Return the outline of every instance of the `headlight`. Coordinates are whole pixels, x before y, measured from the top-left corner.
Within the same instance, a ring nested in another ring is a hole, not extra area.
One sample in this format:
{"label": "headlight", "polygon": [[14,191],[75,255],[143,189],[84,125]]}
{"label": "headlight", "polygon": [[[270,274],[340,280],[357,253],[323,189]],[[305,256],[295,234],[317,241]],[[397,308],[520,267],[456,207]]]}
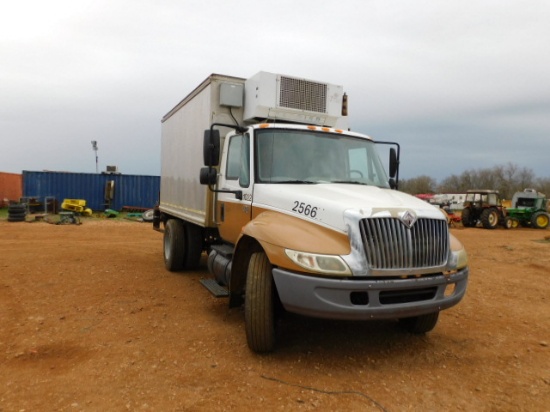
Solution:
{"label": "headlight", "polygon": [[466,267],[468,263],[468,257],[466,251],[460,241],[455,237],[451,234],[451,252],[448,266],[452,269],[460,269]]}
{"label": "headlight", "polygon": [[285,249],[286,255],[296,264],[308,270],[323,274],[340,275],[340,276],[351,275],[351,270],[341,257],[336,255],[326,255],[316,254]]}
{"label": "headlight", "polygon": [[459,251],[455,252],[458,256],[457,257],[457,266],[456,264],[457,269],[460,269],[466,267],[468,264],[468,257],[466,252],[464,248]]}

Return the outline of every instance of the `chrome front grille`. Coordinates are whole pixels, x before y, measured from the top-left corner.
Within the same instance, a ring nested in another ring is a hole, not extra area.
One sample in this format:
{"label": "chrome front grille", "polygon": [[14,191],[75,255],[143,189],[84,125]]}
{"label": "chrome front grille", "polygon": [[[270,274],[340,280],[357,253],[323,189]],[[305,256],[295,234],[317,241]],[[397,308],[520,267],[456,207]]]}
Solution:
{"label": "chrome front grille", "polygon": [[448,228],[446,222],[442,220],[419,218],[410,229],[397,218],[369,218],[360,220],[360,229],[367,260],[372,269],[408,269],[434,267],[445,265],[448,256],[449,240]]}

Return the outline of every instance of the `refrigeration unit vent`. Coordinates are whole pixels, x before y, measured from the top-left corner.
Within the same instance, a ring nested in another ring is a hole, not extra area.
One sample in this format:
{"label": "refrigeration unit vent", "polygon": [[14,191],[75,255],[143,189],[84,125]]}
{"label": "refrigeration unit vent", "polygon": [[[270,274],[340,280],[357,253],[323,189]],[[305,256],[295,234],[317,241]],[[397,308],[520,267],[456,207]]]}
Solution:
{"label": "refrigeration unit vent", "polygon": [[288,108],[321,113],[326,113],[327,89],[327,85],[306,80],[281,76],[280,81],[279,106]]}
{"label": "refrigeration unit vent", "polygon": [[321,125],[333,127],[342,118],[343,90],[342,86],[319,82],[306,79],[265,72],[260,72],[245,81],[245,89],[244,120],[248,122],[267,121],[287,122],[314,125]]}

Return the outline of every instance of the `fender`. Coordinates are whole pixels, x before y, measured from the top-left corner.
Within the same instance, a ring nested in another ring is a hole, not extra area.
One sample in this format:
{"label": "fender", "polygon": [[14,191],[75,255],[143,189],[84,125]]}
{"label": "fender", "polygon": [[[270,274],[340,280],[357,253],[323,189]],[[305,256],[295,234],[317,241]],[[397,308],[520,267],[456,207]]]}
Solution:
{"label": "fender", "polygon": [[244,226],[238,239],[235,249],[229,288],[231,296],[236,299],[230,299],[230,307],[237,306],[240,301],[237,297],[241,295],[245,285],[249,259],[252,253],[264,251],[272,265],[297,272],[306,273],[305,269],[297,265],[286,256],[284,250],[285,248],[314,253],[337,255],[348,255],[351,250],[348,237],[345,233],[333,230],[304,219],[273,211],[262,211],[254,214],[254,218]]}
{"label": "fender", "polygon": [[338,255],[348,255],[351,250],[348,236],[344,233],[330,229],[305,219],[273,211],[262,211],[243,227],[240,237],[246,236],[257,240],[267,254],[270,261],[273,265],[297,271],[304,272],[303,268],[297,266],[287,257],[284,251],[286,248],[300,251],[323,254]]}

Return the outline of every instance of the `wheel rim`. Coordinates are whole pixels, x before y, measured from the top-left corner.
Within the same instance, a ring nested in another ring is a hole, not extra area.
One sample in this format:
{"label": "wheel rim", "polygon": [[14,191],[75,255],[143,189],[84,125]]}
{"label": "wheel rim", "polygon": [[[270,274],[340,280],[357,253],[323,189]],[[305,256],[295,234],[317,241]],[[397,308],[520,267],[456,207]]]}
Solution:
{"label": "wheel rim", "polygon": [[536,222],[537,226],[542,227],[544,227],[548,226],[549,222],[548,216],[544,215],[541,215],[536,218]]}
{"label": "wheel rim", "polygon": [[517,228],[519,225],[519,220],[517,219],[512,219],[512,228]]}
{"label": "wheel rim", "polygon": [[168,229],[164,229],[167,231],[165,238],[164,236],[164,254],[165,260],[169,260],[171,256],[170,246],[171,242],[171,233]]}
{"label": "wheel rim", "polygon": [[491,212],[488,217],[488,222],[489,222],[491,226],[495,226],[497,224],[498,218],[497,213],[495,212]]}

